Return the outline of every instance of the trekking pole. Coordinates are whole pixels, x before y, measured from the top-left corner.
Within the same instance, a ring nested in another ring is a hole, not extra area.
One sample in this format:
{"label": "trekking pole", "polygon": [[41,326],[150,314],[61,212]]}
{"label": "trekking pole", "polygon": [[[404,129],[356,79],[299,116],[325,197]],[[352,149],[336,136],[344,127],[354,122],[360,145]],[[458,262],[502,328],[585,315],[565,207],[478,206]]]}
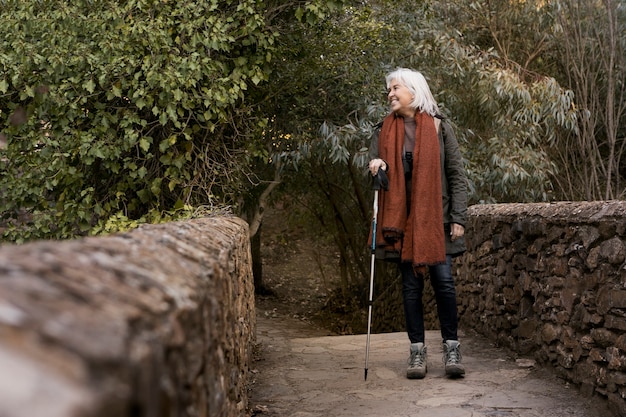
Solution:
{"label": "trekking pole", "polygon": [[373,186],[374,192],[373,214],[372,223],[372,236],[371,253],[370,276],[370,280],[368,304],[368,319],[367,330],[366,349],[365,360],[364,379],[367,380],[370,343],[371,325],[372,315],[373,293],[375,266],[376,233],[378,209],[378,193],[382,186],[383,190],[388,190],[388,179],[385,172],[381,169],[379,169],[375,177]]}

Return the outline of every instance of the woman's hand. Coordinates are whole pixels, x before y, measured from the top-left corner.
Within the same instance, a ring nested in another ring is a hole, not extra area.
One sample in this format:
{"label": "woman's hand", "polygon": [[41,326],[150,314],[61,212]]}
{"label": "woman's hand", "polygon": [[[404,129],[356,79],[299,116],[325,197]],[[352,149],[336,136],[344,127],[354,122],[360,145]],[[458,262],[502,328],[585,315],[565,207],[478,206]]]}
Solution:
{"label": "woman's hand", "polygon": [[451,241],[454,241],[464,236],[464,232],[465,228],[461,225],[456,223],[451,223],[451,230],[450,234],[451,238]]}
{"label": "woman's hand", "polygon": [[382,159],[378,158],[374,159],[369,162],[369,169],[373,177],[374,176],[375,176],[381,168],[386,171],[387,167],[385,162]]}

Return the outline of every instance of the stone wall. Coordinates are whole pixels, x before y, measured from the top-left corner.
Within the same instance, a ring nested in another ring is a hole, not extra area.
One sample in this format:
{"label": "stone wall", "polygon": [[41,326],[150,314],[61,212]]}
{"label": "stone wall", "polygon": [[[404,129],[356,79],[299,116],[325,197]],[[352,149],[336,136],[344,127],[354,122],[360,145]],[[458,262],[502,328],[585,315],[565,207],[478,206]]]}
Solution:
{"label": "stone wall", "polygon": [[560,376],[579,387],[584,395],[603,395],[620,416],[626,413],[626,202],[611,201],[607,202],[565,202],[561,203],[478,205],[469,208],[470,220],[467,229],[468,251],[457,264],[457,284],[461,328],[471,328],[520,354],[534,357],[540,365],[553,367]]}
{"label": "stone wall", "polygon": [[188,416],[243,416],[247,405],[246,384],[255,328],[254,297],[247,223],[233,217],[195,219],[186,222],[146,226],[124,234],[62,242],[45,241],[19,246],[0,247],[0,415],[4,417],[131,416],[169,417]]}

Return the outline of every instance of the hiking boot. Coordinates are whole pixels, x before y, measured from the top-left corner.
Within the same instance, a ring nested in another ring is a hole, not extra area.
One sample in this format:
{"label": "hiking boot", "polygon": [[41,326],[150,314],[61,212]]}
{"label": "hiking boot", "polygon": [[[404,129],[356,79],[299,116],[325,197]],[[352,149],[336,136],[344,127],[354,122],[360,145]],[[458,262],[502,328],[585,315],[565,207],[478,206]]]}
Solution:
{"label": "hiking boot", "polygon": [[420,343],[411,343],[410,350],[410,356],[408,360],[407,378],[412,379],[421,379],[425,377],[427,370],[427,351],[426,347],[424,343],[418,342]]}
{"label": "hiking boot", "polygon": [[445,375],[452,377],[461,377],[465,374],[465,370],[461,362],[460,342],[453,340],[448,340],[443,343],[443,359],[445,370]]}

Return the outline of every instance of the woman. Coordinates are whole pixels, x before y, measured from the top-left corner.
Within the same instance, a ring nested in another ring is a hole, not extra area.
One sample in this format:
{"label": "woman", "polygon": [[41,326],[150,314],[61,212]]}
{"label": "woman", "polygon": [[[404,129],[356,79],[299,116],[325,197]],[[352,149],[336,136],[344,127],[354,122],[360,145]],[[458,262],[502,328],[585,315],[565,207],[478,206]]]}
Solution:
{"label": "woman", "polygon": [[376,237],[377,257],[398,262],[403,282],[403,300],[407,331],[410,342],[410,354],[407,378],[425,378],[427,367],[422,297],[425,275],[428,271],[435,295],[443,342],[445,374],[452,377],[462,377],[465,371],[461,361],[460,346],[457,335],[458,323],[455,287],[451,271],[452,258],[463,253],[465,249],[464,235],[467,207],[467,182],[458,143],[450,126],[439,114],[438,106],[423,75],[410,69],[400,68],[387,75],[386,80],[391,113],[386,117],[372,139],[369,168],[372,175],[376,175],[379,169],[385,170],[389,179],[389,191],[379,194],[379,211],[377,224],[381,225]]}

